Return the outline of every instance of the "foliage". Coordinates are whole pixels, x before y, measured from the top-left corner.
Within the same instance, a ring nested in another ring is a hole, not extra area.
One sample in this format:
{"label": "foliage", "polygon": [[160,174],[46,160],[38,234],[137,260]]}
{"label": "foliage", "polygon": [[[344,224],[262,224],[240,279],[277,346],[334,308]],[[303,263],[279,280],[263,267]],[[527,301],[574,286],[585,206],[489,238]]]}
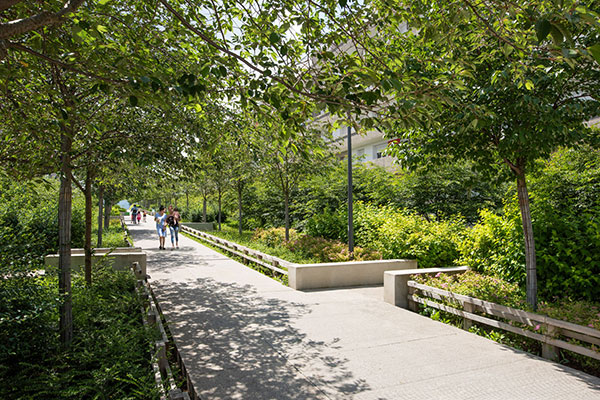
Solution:
{"label": "foliage", "polygon": [[541,295],[547,298],[558,295],[591,300],[600,298],[600,151],[586,147],[575,149],[560,149],[548,161],[540,163],[538,172],[531,179],[532,215],[536,222],[534,229],[536,244],[539,249],[538,255],[540,287]]}
{"label": "foliage", "polygon": [[452,292],[477,298],[483,300],[492,302],[520,309],[527,308],[527,304],[523,301],[523,291],[518,284],[512,283],[497,277],[480,274],[474,271],[467,271],[462,274],[438,274],[434,276],[422,275],[415,277],[415,280],[426,285],[437,287]]}
{"label": "foliage", "polygon": [[[54,253],[58,251],[58,227],[57,182],[49,179],[46,183],[32,182],[20,184],[10,184],[6,181],[0,179],[0,183],[5,189],[0,196],[0,270],[32,270],[39,267],[44,263],[42,257],[49,253]],[[72,246],[77,247],[82,247],[84,234],[83,219],[83,206],[81,196],[75,198],[73,211],[72,238]]]}
{"label": "foliage", "polygon": [[381,251],[383,259],[398,258],[416,259],[420,268],[453,265],[459,256],[458,246],[464,234],[465,229],[464,222],[459,219],[450,220],[441,222],[431,222],[410,212],[397,210],[389,206],[376,207],[368,204],[357,203],[355,210],[355,236],[357,245]]}
{"label": "foliage", "polygon": [[42,277],[18,276],[12,279],[0,279],[0,365],[8,366],[18,363],[20,359],[30,359],[48,351],[48,346],[56,340],[56,332],[55,321],[57,300],[55,288],[50,279]]}
{"label": "foliage", "polygon": [[466,265],[476,271],[497,277],[523,286],[525,282],[524,253],[522,242],[522,232],[520,228],[518,211],[514,211],[512,218],[494,213],[488,210],[481,210],[480,215],[480,221],[471,228],[466,230],[464,238],[458,245],[460,256],[458,263],[462,265]]}
{"label": "foliage", "polygon": [[577,324],[600,330],[600,303],[581,300],[575,300],[567,297],[555,298],[551,301],[544,301],[540,302],[538,312],[547,315],[552,318],[568,321]]}
{"label": "foliage", "polygon": [[111,209],[111,216],[120,216],[120,213],[123,212],[127,212],[127,210],[122,207],[121,207],[118,205],[113,205]]}
{"label": "foliage", "polygon": [[304,227],[306,234],[315,237],[321,237],[327,239],[333,239],[347,242],[348,221],[347,216],[347,212],[339,212],[327,212],[315,215],[309,218]]}
{"label": "foliage", "polygon": [[254,232],[247,231],[243,231],[242,235],[239,235],[238,230],[224,225],[222,231],[209,232],[213,235],[254,249],[286,260],[290,262],[303,263],[312,263],[318,261],[314,258],[307,258],[300,254],[289,250],[288,248],[282,245],[277,245],[283,242],[284,228],[280,228],[276,234],[272,234],[268,235],[273,246],[269,246],[259,240],[253,240]]}
{"label": "foliage", "polygon": [[[253,235],[253,240],[261,242],[267,246],[274,247],[280,245],[285,242],[285,228],[281,227],[282,228],[278,228],[260,229],[256,230]],[[298,234],[295,230],[291,229],[289,232],[289,240],[292,241],[296,240],[298,238]]]}
{"label": "foliage", "polygon": [[381,259],[381,255],[380,251],[365,249],[355,246],[353,256],[351,258],[347,244],[336,240],[327,239],[320,237],[314,237],[307,235],[303,235],[295,240],[284,245],[293,252],[297,252],[307,257],[316,258],[321,262],[334,262],[357,261],[376,260]]}
{"label": "foliage", "polygon": [[0,335],[3,339],[0,355],[0,395],[4,398],[25,399],[37,397],[60,399],[91,398],[157,398],[149,361],[150,353],[151,333],[143,327],[140,314],[141,301],[134,291],[135,278],[128,272],[117,272],[108,267],[95,269],[94,285],[90,287],[84,284],[83,277],[74,275],[73,294],[76,336],[71,351],[61,350],[58,340],[57,281],[53,278],[43,277],[24,280],[2,280],[0,287],[1,304]]}

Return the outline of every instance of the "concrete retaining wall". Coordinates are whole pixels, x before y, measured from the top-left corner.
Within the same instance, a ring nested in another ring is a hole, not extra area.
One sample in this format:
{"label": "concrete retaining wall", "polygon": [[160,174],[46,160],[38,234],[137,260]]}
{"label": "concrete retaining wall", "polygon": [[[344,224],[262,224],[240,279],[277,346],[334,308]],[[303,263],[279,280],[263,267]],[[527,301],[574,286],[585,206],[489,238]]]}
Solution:
{"label": "concrete retaining wall", "polygon": [[214,227],[212,222],[202,223],[204,222],[186,222],[181,224],[183,225],[193,229],[203,231],[214,231]]}
{"label": "concrete retaining wall", "polygon": [[466,272],[469,268],[466,266],[462,266],[458,267],[436,268],[413,269],[409,269],[401,271],[386,271],[384,274],[384,301],[388,303],[393,304],[402,308],[408,308],[408,282],[410,279],[411,275],[434,274],[442,273],[449,274],[454,274]]}
{"label": "concrete retaining wall", "polygon": [[[111,249],[100,248],[94,250],[92,257],[92,266],[101,261],[109,263],[115,270],[129,270],[133,262],[138,262],[143,274],[146,275],[146,265],[147,267],[146,254],[139,248],[118,248],[108,254]],[[85,263],[85,255],[83,249],[72,249],[71,260],[71,266],[72,270],[82,270]],[[45,265],[48,266],[58,267],[58,254],[45,255]]]}
{"label": "concrete retaining wall", "polygon": [[383,284],[383,279],[384,271],[412,269],[417,269],[417,264],[416,260],[375,260],[373,261],[345,262],[335,263],[307,264],[293,264],[288,266],[288,272],[289,286],[297,290],[338,287]]}

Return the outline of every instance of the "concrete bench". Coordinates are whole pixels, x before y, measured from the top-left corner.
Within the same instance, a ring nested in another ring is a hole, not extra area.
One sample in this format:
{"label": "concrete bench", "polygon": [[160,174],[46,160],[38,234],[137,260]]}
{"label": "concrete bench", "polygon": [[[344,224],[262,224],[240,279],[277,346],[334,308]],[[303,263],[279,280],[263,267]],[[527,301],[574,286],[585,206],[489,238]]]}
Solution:
{"label": "concrete bench", "polygon": [[388,271],[384,271],[384,301],[391,304],[407,309],[408,307],[408,286],[407,284],[410,279],[411,275],[430,274],[444,273],[449,274],[463,273],[468,270],[468,266],[458,266],[460,267],[436,268],[411,269]]}
{"label": "concrete bench", "polygon": [[383,284],[383,271],[396,270],[414,269],[418,266],[416,260],[404,260],[397,259],[393,260],[384,260],[362,261],[329,263],[309,264],[292,264],[288,265],[288,278],[289,286],[297,290],[338,287],[353,286],[372,285]]}
{"label": "concrete bench", "polygon": [[[147,258],[145,252],[140,248],[118,248],[114,249],[104,248],[99,248],[93,250],[92,261],[92,265],[96,264],[107,259],[111,266],[117,270],[129,270],[133,262],[138,262],[143,275],[146,275]],[[85,263],[85,258],[84,249],[77,249],[71,250],[71,267],[73,270],[82,269]],[[56,254],[45,255],[45,265],[48,266],[58,267],[59,255]]]}

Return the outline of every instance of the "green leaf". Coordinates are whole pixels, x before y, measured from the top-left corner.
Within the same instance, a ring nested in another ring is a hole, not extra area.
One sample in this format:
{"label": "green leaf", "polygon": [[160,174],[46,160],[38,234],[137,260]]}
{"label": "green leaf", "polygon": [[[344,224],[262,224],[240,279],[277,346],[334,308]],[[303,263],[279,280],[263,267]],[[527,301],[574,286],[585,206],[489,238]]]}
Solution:
{"label": "green leaf", "polygon": [[272,32],[269,36],[269,42],[270,40],[271,44],[275,44],[279,42],[280,40],[280,36],[278,33],[274,32]]}
{"label": "green leaf", "polygon": [[112,0],[99,0],[98,3],[100,5],[104,5],[110,2]]}
{"label": "green leaf", "polygon": [[547,37],[551,30],[552,26],[549,21],[545,19],[541,19],[536,22],[535,27],[537,37],[539,43]]}
{"label": "green leaf", "polygon": [[599,63],[600,63],[600,44],[596,44],[588,48],[589,53],[590,53],[595,60]]}
{"label": "green leaf", "polygon": [[138,98],[136,96],[132,95],[128,97],[130,98],[129,99],[130,105],[134,107],[138,105]]}
{"label": "green leaf", "polygon": [[345,7],[347,4],[347,0],[339,0],[339,2],[338,2],[341,7]]}
{"label": "green leaf", "polygon": [[403,87],[400,81],[396,78],[392,78],[391,80],[390,78],[390,82],[395,89],[399,91],[402,91]]}
{"label": "green leaf", "polygon": [[534,87],[534,85],[532,81],[531,80],[527,80],[525,83],[525,86],[527,90],[532,90]]}
{"label": "green leaf", "polygon": [[567,58],[572,58],[576,57],[578,53],[577,52],[576,50],[572,49],[563,48],[562,51],[563,56]]}
{"label": "green leaf", "polygon": [[552,37],[553,41],[555,45],[559,45],[564,41],[564,37],[563,34],[560,29],[559,30],[556,26],[552,25],[550,33]]}

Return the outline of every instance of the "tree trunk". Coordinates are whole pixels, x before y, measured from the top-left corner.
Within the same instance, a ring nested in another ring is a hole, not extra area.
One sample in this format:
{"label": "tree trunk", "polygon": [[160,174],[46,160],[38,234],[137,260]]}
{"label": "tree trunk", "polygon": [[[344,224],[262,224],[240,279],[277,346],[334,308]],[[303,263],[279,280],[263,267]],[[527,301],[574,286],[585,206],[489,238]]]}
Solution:
{"label": "tree trunk", "polygon": [[526,269],[526,295],[527,301],[536,311],[537,307],[537,286],[536,263],[536,257],[532,221],[530,211],[530,206],[528,193],[526,184],[525,173],[517,174],[517,180],[518,198],[522,221],[525,245]]}
{"label": "tree trunk", "polygon": [[207,201],[206,197],[203,197],[203,222],[206,223],[207,221]]}
{"label": "tree trunk", "polygon": [[243,187],[241,181],[237,181],[238,197],[238,232],[241,237],[242,234],[242,191]]}
{"label": "tree trunk", "polygon": [[[189,195],[187,191],[186,192],[186,213],[189,214]],[[189,218],[189,217],[190,216],[186,217]]]}
{"label": "tree trunk", "polygon": [[285,211],[285,241],[288,242],[289,240],[289,231],[290,227],[289,214],[289,189],[288,189],[284,191]]}
{"label": "tree trunk", "polygon": [[221,231],[221,199],[222,195],[221,190],[219,187],[218,194],[218,230]]}
{"label": "tree trunk", "polygon": [[69,347],[71,343],[73,335],[72,305],[71,282],[71,205],[72,197],[70,155],[72,144],[72,138],[64,132],[61,136],[61,150],[62,154],[61,173],[61,180],[59,200],[59,284],[60,306],[59,310],[60,316],[60,336],[61,344],[65,347]]}
{"label": "tree trunk", "polygon": [[101,184],[99,187],[98,196],[98,225],[97,248],[101,248],[102,246],[102,236],[103,228],[102,230],[103,216],[103,211],[104,207],[103,202],[103,196],[104,188]]}
{"label": "tree trunk", "polygon": [[104,229],[109,231],[111,213],[112,209],[112,200],[110,196],[105,196],[104,203]]}
{"label": "tree trunk", "polygon": [[85,259],[84,264],[85,280],[88,285],[91,285],[92,277],[91,278],[92,266],[92,250],[91,246],[92,224],[92,173],[89,167],[86,172],[86,178],[84,190],[85,200],[85,236],[84,247]]}

